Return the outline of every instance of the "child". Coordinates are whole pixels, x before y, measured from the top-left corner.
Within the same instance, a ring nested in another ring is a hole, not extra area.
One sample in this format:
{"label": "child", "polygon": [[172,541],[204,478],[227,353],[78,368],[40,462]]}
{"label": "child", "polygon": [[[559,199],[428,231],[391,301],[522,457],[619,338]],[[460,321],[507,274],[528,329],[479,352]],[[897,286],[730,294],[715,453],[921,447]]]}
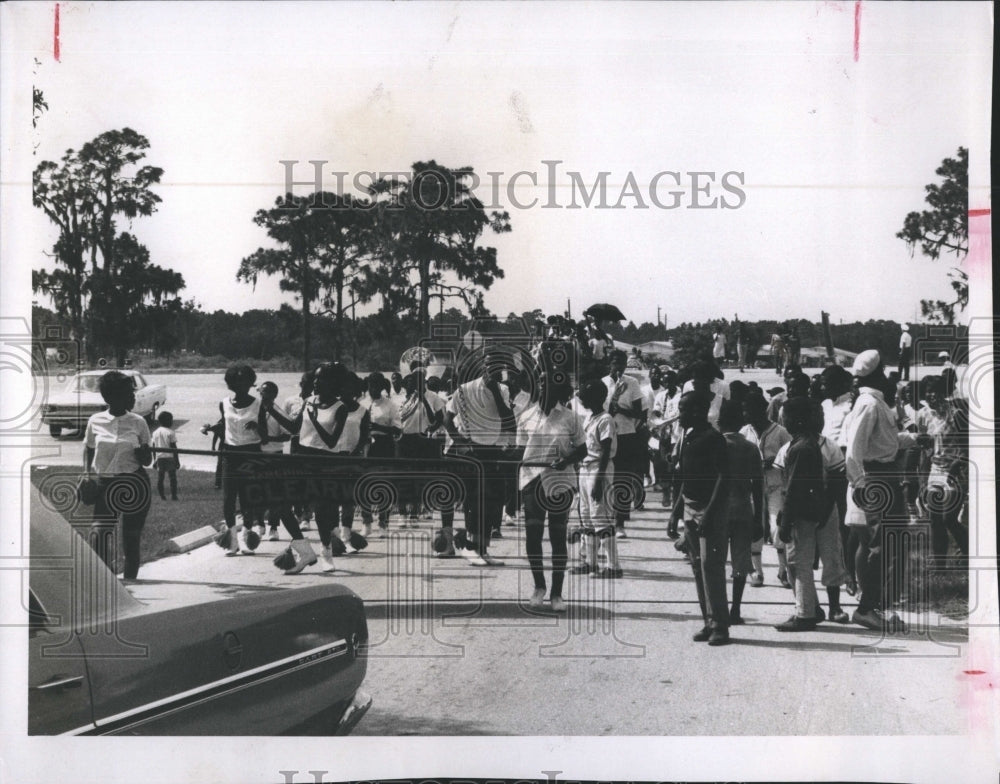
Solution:
{"label": "child", "polygon": [[[155,464],[158,476],[157,481],[158,493],[162,500],[166,500],[164,483],[165,477],[169,475],[169,481],[172,501],[178,500],[177,489],[177,471],[180,467],[179,456],[175,454],[157,454]],[[160,411],[157,417],[157,421],[160,426],[152,434],[152,447],[157,450],[177,449],[176,435],[172,429],[173,417],[169,411]]]}
{"label": "child", "polygon": [[786,621],[774,626],[779,631],[788,632],[807,631],[815,628],[820,617],[813,573],[813,567],[817,552],[818,528],[828,526],[832,506],[827,499],[822,454],[814,428],[814,418],[811,402],[807,397],[790,397],[783,406],[784,425],[792,438],[784,458],[782,519],[779,525],[779,539],[785,543],[788,573],[794,587],[795,601],[795,614]]}
{"label": "child", "polygon": [[[580,511],[583,528],[580,537],[581,564],[573,569],[573,573],[590,573],[592,577],[612,579],[620,578],[623,574],[618,561],[614,522],[608,499],[614,475],[613,459],[617,450],[617,435],[613,417],[604,410],[604,403],[608,393],[606,385],[600,379],[587,383],[579,393],[580,400],[589,413],[584,423],[586,455],[581,460],[579,477]],[[602,554],[608,564],[602,569],[600,565]]]}

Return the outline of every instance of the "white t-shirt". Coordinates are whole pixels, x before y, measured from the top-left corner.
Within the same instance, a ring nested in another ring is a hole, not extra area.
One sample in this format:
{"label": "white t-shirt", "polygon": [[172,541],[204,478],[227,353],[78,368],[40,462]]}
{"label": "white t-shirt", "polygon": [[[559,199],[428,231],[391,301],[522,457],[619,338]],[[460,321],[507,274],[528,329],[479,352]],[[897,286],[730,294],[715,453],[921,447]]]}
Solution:
{"label": "white t-shirt", "polygon": [[231,446],[244,446],[261,442],[260,433],[255,429],[247,428],[250,423],[258,424],[261,403],[259,398],[254,398],[248,406],[241,408],[235,407],[228,396],[221,403],[225,427],[225,444]]}
{"label": "white t-shirt", "polygon": [[725,334],[720,332],[713,335],[714,346],[713,349],[713,358],[721,358],[725,356],[725,351],[726,341]]}
{"label": "white t-shirt", "polygon": [[[500,417],[492,394],[481,377],[460,386],[449,401],[447,410],[455,416],[454,422],[457,430],[474,443],[486,446],[511,446],[515,443],[516,432],[506,433],[502,431]],[[503,384],[499,384],[499,392],[502,402],[509,407],[510,403],[509,389]]]}
{"label": "white t-shirt", "polygon": [[[730,387],[723,380],[715,379],[710,383],[710,390],[713,394],[707,419],[712,426],[718,429],[718,421],[723,401],[730,398]],[[694,390],[693,381],[689,380],[682,386],[681,395]]]}
{"label": "white t-shirt", "polygon": [[606,411],[595,415],[589,411],[584,425],[585,441],[587,448],[587,453],[580,464],[584,466],[599,465],[602,450],[600,443],[610,437],[611,441],[609,456],[613,461],[617,450],[617,435],[613,419]]}
{"label": "white t-shirt", "polygon": [[[584,443],[585,435],[576,414],[558,402],[546,416],[539,404],[532,405],[526,412],[522,424],[526,438],[523,462],[550,463],[569,456],[576,448]],[[536,477],[541,476],[542,486],[551,494],[555,488],[575,488],[577,483],[574,467],[570,465],[561,470],[537,467],[521,467],[519,485],[522,489]]]}
{"label": "white t-shirt", "polygon": [[[316,420],[326,433],[332,433],[335,428],[335,417],[337,410],[344,405],[339,399],[327,407],[320,406],[318,397],[312,396],[305,402],[305,406],[316,406]],[[323,450],[332,451],[326,444],[316,430],[306,410],[304,411],[301,425],[299,442],[301,446]]]}
{"label": "white t-shirt", "polygon": [[[429,390],[425,390],[422,402],[418,395],[406,401],[398,410],[398,417],[402,433],[407,435],[418,434],[424,434],[433,424],[433,414],[445,410],[446,405],[439,395]],[[431,416],[427,413],[430,408]]]}
{"label": "white t-shirt", "polygon": [[901,349],[910,347],[912,344],[912,336],[907,330],[901,333],[899,344],[899,348]]}
{"label": "white t-shirt", "polygon": [[[631,409],[634,401],[639,401],[640,407],[648,412],[647,400],[637,380],[630,376],[623,374],[616,382],[610,375],[601,379],[609,391],[604,404],[604,410],[608,411],[612,399],[615,395],[616,390],[620,390],[617,400],[618,408]],[[618,436],[636,433],[636,419],[615,413],[614,420]]]}
{"label": "white t-shirt", "polygon": [[135,449],[142,445],[151,445],[151,435],[147,424],[142,417],[131,412],[115,417],[106,410],[94,414],[89,418],[85,431],[85,446],[94,450],[92,469],[100,476],[109,476],[136,472],[141,466],[135,455]]}
{"label": "white t-shirt", "polygon": [[151,439],[151,444],[154,449],[169,449],[176,448],[176,437],[173,430],[164,426],[161,426],[152,432]]}

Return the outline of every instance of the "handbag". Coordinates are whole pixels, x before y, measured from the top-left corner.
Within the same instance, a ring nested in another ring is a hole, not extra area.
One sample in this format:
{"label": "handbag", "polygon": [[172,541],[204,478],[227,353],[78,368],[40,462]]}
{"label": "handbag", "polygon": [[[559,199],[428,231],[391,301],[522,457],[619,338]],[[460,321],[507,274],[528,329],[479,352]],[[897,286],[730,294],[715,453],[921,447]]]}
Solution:
{"label": "handbag", "polygon": [[76,489],[77,498],[80,503],[87,505],[91,505],[95,504],[98,496],[98,484],[96,480],[86,474],[81,476]]}

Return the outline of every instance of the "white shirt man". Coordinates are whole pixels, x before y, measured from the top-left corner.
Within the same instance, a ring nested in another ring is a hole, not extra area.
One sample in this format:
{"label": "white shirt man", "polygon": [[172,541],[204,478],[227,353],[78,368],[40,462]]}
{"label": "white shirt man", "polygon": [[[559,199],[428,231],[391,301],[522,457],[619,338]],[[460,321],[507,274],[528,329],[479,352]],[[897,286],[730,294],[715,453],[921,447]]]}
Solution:
{"label": "white shirt man", "polygon": [[[649,411],[647,399],[636,379],[623,373],[616,382],[610,375],[601,379],[609,391],[604,404],[604,410],[608,411],[613,399],[616,403],[618,409],[631,409],[635,401],[640,402],[640,408],[645,411]],[[616,412],[614,419],[618,436],[633,434],[636,432],[636,419]]]}

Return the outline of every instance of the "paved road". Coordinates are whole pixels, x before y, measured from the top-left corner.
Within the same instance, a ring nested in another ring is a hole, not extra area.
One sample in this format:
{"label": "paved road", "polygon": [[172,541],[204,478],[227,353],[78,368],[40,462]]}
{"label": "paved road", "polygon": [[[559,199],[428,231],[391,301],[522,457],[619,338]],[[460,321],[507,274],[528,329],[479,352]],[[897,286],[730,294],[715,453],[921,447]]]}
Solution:
{"label": "paved road", "polygon": [[372,643],[367,686],[376,701],[357,734],[386,735],[945,735],[966,733],[970,689],[967,630],[935,615],[911,616],[908,634],[886,639],[858,627],[825,623],[812,633],[782,634],[771,628],[791,613],[791,592],[776,585],[773,551],[765,553],[766,586],[747,590],[743,613],[748,625],[733,630],[734,644],[713,649],[690,639],[701,626],[690,569],[663,535],[667,513],[658,508],[637,514],[621,550],[625,578],[616,582],[569,576],[566,592],[570,612],[562,616],[526,607],[532,587],[520,527],[509,527],[491,550],[508,563],[504,568],[477,569],[458,559],[429,558],[430,522],[421,530],[397,530],[358,555],[337,558],[338,572],[329,576],[313,567],[297,577],[283,576],[270,561],[286,544],[264,542],[257,555],[226,559],[215,545],[144,565],[132,590],[142,600],[157,603],[204,600],[264,589],[337,580],[355,589],[367,602]]}

